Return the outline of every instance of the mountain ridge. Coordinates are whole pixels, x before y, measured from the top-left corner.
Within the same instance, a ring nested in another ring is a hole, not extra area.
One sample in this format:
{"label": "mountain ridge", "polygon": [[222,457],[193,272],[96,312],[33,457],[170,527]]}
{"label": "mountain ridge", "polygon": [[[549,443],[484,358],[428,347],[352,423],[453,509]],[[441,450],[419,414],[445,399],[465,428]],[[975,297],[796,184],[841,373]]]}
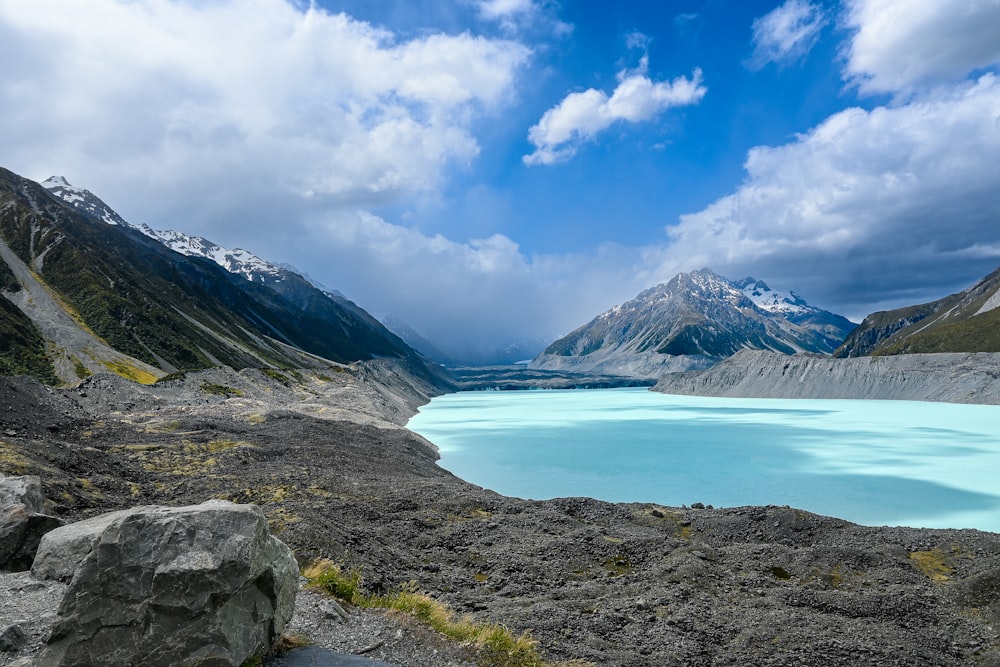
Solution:
{"label": "mountain ridge", "polygon": [[695,272],[679,274],[669,281],[645,290],[633,299],[612,308],[550,345],[530,366],[537,369],[586,370],[653,377],[663,373],[707,368],[742,349],[767,349],[786,354],[806,352],[831,353],[855,325],[845,318],[811,306],[797,295],[772,291],[764,282],[749,277],[737,282],[730,281],[706,268]]}
{"label": "mountain ridge", "polygon": [[[37,183],[0,168],[0,241],[4,247],[3,298],[17,309],[16,314],[5,303],[0,327],[23,328],[25,315],[32,323],[29,333],[41,337],[52,372],[35,369],[36,377],[72,383],[94,373],[112,371],[147,383],[172,372],[217,366],[287,368],[348,363],[382,356],[408,359],[423,365],[417,354],[354,304],[336,302],[299,278],[302,294],[287,296],[267,285],[227,271],[212,259],[181,255],[120,218],[97,198],[89,200],[62,179],[57,185],[69,202]],[[0,358],[16,359],[20,351],[0,351]],[[49,299],[29,298],[25,285]]]}
{"label": "mountain ridge", "polygon": [[1000,266],[968,289],[931,302],[870,314],[833,354],[837,357],[947,352],[1000,352]]}

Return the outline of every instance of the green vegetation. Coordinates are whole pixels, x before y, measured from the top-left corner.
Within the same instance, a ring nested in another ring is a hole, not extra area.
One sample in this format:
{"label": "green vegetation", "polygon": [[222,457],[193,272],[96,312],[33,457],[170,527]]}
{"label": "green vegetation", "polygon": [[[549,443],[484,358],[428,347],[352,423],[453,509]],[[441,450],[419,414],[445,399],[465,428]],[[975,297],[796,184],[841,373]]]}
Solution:
{"label": "green vegetation", "polygon": [[615,577],[623,576],[631,571],[633,567],[627,556],[618,554],[602,562],[603,567],[606,569],[610,576]]}
{"label": "green vegetation", "polygon": [[199,388],[206,393],[228,397],[239,397],[244,396],[244,392],[238,389],[227,386],[214,383],[207,381],[203,381]]}
{"label": "green vegetation", "polygon": [[265,375],[271,379],[279,382],[284,385],[288,386],[290,383],[288,377],[278,370],[266,368],[261,370]]}
{"label": "green vegetation", "polygon": [[872,353],[885,355],[898,354],[949,352],[1000,352],[1000,309],[995,309],[966,320],[940,325],[909,337],[896,344]]}
{"label": "green vegetation", "polygon": [[150,385],[156,382],[157,376],[149,372],[134,365],[121,361],[104,361],[103,365],[117,375],[141,384]]}
{"label": "green vegetation", "polygon": [[53,365],[46,353],[44,339],[34,323],[23,314],[20,309],[4,297],[0,295],[0,375],[29,375],[46,384],[53,385],[59,384]]}
{"label": "green vegetation", "polygon": [[912,564],[926,576],[938,583],[946,583],[954,572],[954,568],[948,564],[946,555],[939,547],[931,550],[910,552],[909,557]]}
{"label": "green vegetation", "polygon": [[22,289],[13,272],[6,263],[7,262],[0,261],[0,291],[15,293]]}
{"label": "green vegetation", "polygon": [[450,608],[427,595],[416,592],[414,584],[389,595],[372,595],[362,592],[362,573],[356,569],[345,571],[334,562],[319,558],[302,571],[312,587],[320,589],[349,604],[360,607],[389,609],[408,614],[420,620],[436,631],[451,639],[463,643],[476,653],[478,663],[484,667],[546,667],[545,663],[537,653],[537,642],[525,634],[515,637],[508,628],[498,624],[477,623],[468,617],[458,618]]}
{"label": "green vegetation", "polygon": [[92,372],[85,366],[79,358],[72,356],[71,359],[74,365],[74,371],[78,379],[83,380],[92,376]]}

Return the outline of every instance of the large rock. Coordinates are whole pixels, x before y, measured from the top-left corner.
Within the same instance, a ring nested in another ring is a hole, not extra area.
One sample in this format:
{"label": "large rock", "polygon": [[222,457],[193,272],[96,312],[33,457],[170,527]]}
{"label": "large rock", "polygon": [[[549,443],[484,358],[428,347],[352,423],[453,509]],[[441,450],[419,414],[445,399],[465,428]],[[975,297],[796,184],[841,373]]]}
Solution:
{"label": "large rock", "polygon": [[156,666],[177,665],[196,667],[239,665],[274,642],[292,616],[297,585],[297,564],[289,548],[269,534],[265,518],[259,507],[212,500],[201,505],[176,508],[147,506],[108,514],[51,531],[43,539],[31,571],[35,577],[69,582],[40,665]]}
{"label": "large rock", "polygon": [[30,568],[42,536],[46,533],[62,525],[62,520],[44,514],[44,498],[42,494],[40,479],[34,475],[21,477],[0,477],[0,571],[22,571]]}
{"label": "large rock", "polygon": [[42,492],[40,478],[36,476],[23,476],[5,477],[0,474],[0,507],[19,504],[24,505],[29,511],[40,514],[44,514],[44,497]]}

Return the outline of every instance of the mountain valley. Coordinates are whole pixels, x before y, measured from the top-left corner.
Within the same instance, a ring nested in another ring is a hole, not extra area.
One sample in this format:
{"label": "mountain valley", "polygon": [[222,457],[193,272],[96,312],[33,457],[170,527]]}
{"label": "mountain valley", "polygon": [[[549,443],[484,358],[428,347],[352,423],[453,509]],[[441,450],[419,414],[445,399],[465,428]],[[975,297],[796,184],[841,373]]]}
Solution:
{"label": "mountain valley", "polygon": [[[891,356],[830,358],[846,337],[854,356],[879,352],[870,339],[908,341],[885,333],[911,315],[891,314],[848,338],[852,323],[751,278],[733,282],[706,270],[683,274],[615,308],[553,344],[529,366],[443,370],[338,292],[318,287],[296,271],[197,237],[131,225],[93,194],[54,177],[43,186],[0,170],[0,475],[38,475],[51,514],[72,521],[135,505],[181,505],[215,498],[260,505],[273,532],[293,549],[301,567],[319,556],[338,562],[368,595],[418,589],[458,614],[527,634],[537,642],[538,666],[732,665],[857,664],[1000,665],[1000,536],[979,531],[868,527],[783,506],[714,508],[698,497],[679,507],[573,498],[530,500],[506,497],[460,480],[437,465],[437,447],[404,427],[416,410],[433,396],[459,389],[558,388],[657,384],[657,391],[713,395],[823,396],[1000,403],[1000,362],[996,353],[926,355],[895,347]],[[339,647],[405,667],[505,665],[469,646],[452,644],[396,615],[348,607],[343,618],[303,591],[303,609],[324,609],[305,630],[317,646]],[[932,330],[940,337],[1000,313],[992,281],[930,311],[964,314]],[[21,619],[22,581],[0,574],[0,626]],[[0,652],[0,664],[29,665],[47,637],[41,626],[21,648]]]}

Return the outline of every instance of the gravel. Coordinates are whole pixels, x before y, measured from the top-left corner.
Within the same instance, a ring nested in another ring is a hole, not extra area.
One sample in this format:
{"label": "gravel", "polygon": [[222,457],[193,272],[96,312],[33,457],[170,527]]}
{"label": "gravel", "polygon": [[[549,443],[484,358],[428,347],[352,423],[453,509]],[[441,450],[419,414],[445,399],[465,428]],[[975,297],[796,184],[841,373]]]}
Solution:
{"label": "gravel", "polygon": [[[461,615],[531,635],[547,662],[577,660],[607,667],[645,665],[1000,665],[1000,535],[976,531],[865,527],[787,507],[665,507],[647,504],[614,504],[583,498],[531,501],[506,497],[466,483],[438,467],[434,446],[401,426],[417,405],[436,389],[383,362],[278,380],[254,371],[210,371],[158,386],[142,388],[113,378],[95,377],[75,391],[33,394],[21,403],[34,418],[0,419],[0,451],[0,473],[41,475],[53,512],[72,520],[136,504],[192,504],[216,497],[261,505],[274,533],[292,547],[301,565],[321,556],[361,571],[364,591],[380,594],[413,585]],[[378,645],[362,656],[405,667],[473,664],[470,654],[408,618],[380,611],[347,609],[346,620],[317,592],[302,591],[290,631],[308,636],[316,648],[301,659],[316,660],[319,648],[350,655]],[[21,582],[0,592],[5,619],[42,618],[45,612],[32,611]],[[0,396],[26,396],[28,389],[0,384]]]}

